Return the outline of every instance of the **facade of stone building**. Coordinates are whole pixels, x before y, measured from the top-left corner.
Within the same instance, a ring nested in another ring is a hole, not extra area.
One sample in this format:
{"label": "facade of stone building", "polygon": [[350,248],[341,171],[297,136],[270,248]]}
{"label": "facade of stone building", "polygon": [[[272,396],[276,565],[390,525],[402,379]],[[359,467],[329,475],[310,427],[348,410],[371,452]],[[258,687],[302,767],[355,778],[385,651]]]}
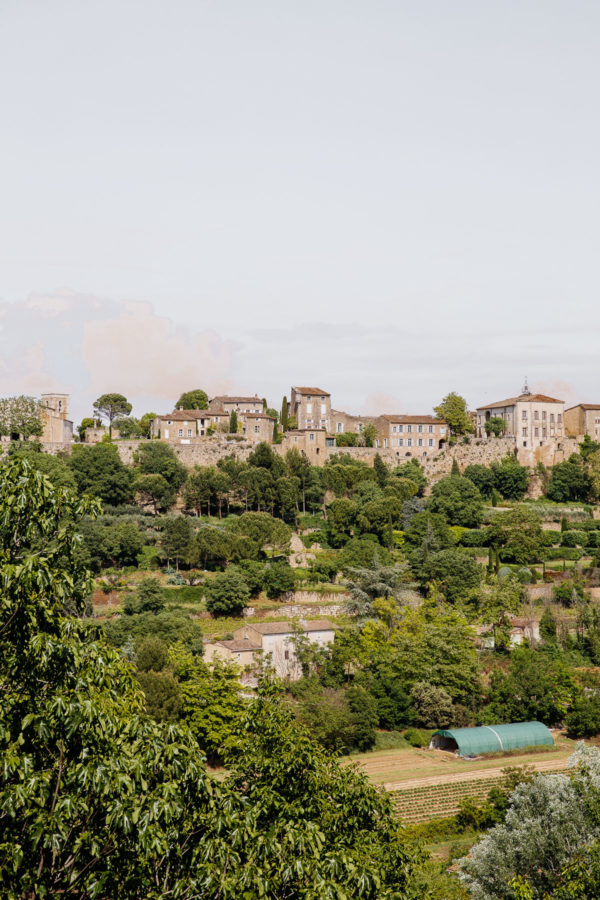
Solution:
{"label": "facade of stone building", "polygon": [[331,398],[329,393],[317,387],[292,387],[289,409],[289,415],[295,417],[298,430],[313,429],[323,429],[327,431],[331,431]]}
{"label": "facade of stone building", "polygon": [[563,418],[564,414],[564,401],[540,394],[532,394],[527,389],[519,396],[477,407],[477,437],[486,439],[485,423],[494,417],[500,417],[506,424],[505,435],[514,438],[517,449],[531,449],[542,446],[547,442],[559,442],[565,435]]}
{"label": "facade of stone building", "polygon": [[41,415],[43,430],[41,441],[51,443],[67,443],[73,440],[73,423],[68,417],[68,407],[69,395],[60,393],[43,393],[41,397]]}
{"label": "facade of stone building", "polygon": [[[213,405],[211,409],[203,410],[187,410],[179,409],[156,417],[151,424],[151,437],[175,444],[189,444],[202,440],[214,432],[228,433],[231,413],[220,407]],[[272,444],[274,419],[263,411],[261,402],[259,412],[238,412],[238,433],[254,443],[265,441]]]}
{"label": "facade of stone building", "polygon": [[587,435],[594,441],[600,441],[600,404],[579,404],[564,411],[564,421],[565,433],[567,436],[580,437]]}
{"label": "facade of stone building", "polygon": [[412,457],[426,457],[436,454],[445,446],[448,435],[448,426],[443,420],[427,415],[397,414],[399,415],[385,415],[381,417],[385,423],[385,427],[376,442],[377,448],[397,450],[399,456]]}
{"label": "facade of stone building", "polygon": [[312,465],[324,465],[328,453],[335,452],[336,444],[335,437],[320,429],[298,429],[285,432],[282,436],[281,444],[276,449],[283,454],[293,448],[297,449],[301,454],[306,456]]}
{"label": "facade of stone building", "polygon": [[383,436],[386,429],[385,416],[364,416],[354,415],[341,411],[331,409],[330,424],[331,433],[336,434],[340,434],[355,433],[359,435],[363,433],[366,425],[373,425],[376,429],[379,436]]}
{"label": "facade of stone building", "polygon": [[262,403],[260,412],[238,412],[238,432],[244,435],[247,439],[257,443],[262,442],[272,443],[274,429],[275,419],[262,410]]}
{"label": "facade of stone building", "polygon": [[240,413],[251,413],[258,414],[263,412],[263,402],[258,396],[250,397],[221,395],[211,399],[209,403],[209,409],[223,410],[228,415],[233,411]]}
{"label": "facade of stone building", "polygon": [[[249,671],[246,673],[251,677],[251,667],[261,658],[269,659],[278,677],[295,680],[301,677],[302,671],[296,653],[294,639],[296,633],[291,622],[287,621],[275,623],[247,623],[233,632],[233,640],[208,642],[204,646],[204,657],[207,662],[217,659],[233,662]],[[335,635],[335,627],[330,621],[324,620],[300,621],[297,626],[312,644],[325,647],[332,643]]]}

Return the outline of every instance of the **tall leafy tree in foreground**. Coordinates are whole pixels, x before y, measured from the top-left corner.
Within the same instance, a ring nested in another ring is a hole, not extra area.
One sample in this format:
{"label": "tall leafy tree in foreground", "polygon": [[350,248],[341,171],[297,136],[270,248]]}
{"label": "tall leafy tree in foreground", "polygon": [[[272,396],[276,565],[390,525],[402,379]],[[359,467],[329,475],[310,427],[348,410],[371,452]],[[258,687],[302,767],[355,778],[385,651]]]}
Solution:
{"label": "tall leafy tree in foreground", "polygon": [[198,389],[193,390],[182,393],[175,405],[176,409],[182,408],[187,410],[200,409],[206,409],[208,406],[208,397],[205,391]]}
{"label": "tall leafy tree in foreground", "polygon": [[437,417],[445,421],[453,435],[463,435],[473,433],[474,427],[472,419],[468,412],[466,399],[455,392],[451,392],[445,396],[439,405],[434,408],[434,412]]}
{"label": "tall leafy tree in foreground", "polygon": [[221,784],[208,777],[200,749],[189,728],[155,723],[145,712],[143,694],[129,664],[78,620],[64,614],[80,612],[92,586],[89,574],[80,567],[78,518],[98,511],[97,500],[77,497],[69,488],[54,488],[46,477],[16,458],[0,469],[0,759],[0,895],[8,900],[38,897],[93,898],[117,897],[124,900],[265,898],[397,900],[410,897],[409,881],[417,856],[405,843],[388,799],[351,768],[340,766],[316,746],[279,703],[268,682],[249,706],[225,757],[229,775]]}
{"label": "tall leafy tree in foreground", "polygon": [[0,435],[8,436],[15,435],[22,436],[25,440],[35,436],[41,436],[43,432],[40,403],[33,397],[21,395],[7,398],[0,398]]}
{"label": "tall leafy tree in foreground", "polygon": [[122,394],[116,393],[108,393],[100,396],[93,404],[94,414],[99,417],[107,419],[109,423],[109,436],[112,437],[112,426],[113,422],[117,417],[128,416],[132,410],[132,405]]}

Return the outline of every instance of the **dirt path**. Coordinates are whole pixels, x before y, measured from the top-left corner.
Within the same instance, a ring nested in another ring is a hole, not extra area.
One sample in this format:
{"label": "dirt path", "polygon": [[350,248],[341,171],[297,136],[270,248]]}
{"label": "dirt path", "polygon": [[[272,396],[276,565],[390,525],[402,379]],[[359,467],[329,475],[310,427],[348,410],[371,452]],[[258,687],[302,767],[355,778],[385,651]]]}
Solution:
{"label": "dirt path", "polygon": [[[507,758],[506,763],[502,766],[495,768],[488,768],[477,770],[469,769],[468,771],[438,775],[424,778],[419,778],[394,782],[384,782],[383,787],[389,791],[399,791],[441,784],[458,783],[468,781],[502,778],[503,769],[511,765],[511,759]],[[567,768],[567,759],[555,759],[525,763],[531,766],[536,772],[555,771]]]}

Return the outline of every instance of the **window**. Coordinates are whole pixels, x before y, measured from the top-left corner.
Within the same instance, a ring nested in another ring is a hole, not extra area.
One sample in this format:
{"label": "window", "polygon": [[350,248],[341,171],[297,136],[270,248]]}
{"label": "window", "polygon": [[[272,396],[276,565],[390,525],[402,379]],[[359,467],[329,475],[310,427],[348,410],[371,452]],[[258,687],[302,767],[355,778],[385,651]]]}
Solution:
{"label": "window", "polygon": [[312,433],[310,433],[309,438],[310,441],[314,441],[314,434]]}
{"label": "window", "polygon": [[446,428],[444,427],[440,427],[440,435],[444,436],[446,432]]}
{"label": "window", "polygon": [[327,404],[323,403],[321,405],[321,415],[324,416],[326,415],[326,405]]}
{"label": "window", "polygon": [[428,433],[432,434],[434,429],[433,425],[429,425],[428,428]]}
{"label": "window", "polygon": [[407,440],[407,446],[412,447],[412,439],[410,438],[408,439]]}
{"label": "window", "polygon": [[553,423],[554,423],[555,419],[555,417],[554,413],[550,413],[550,422]]}
{"label": "window", "polygon": [[398,439],[398,446],[402,447],[403,445],[404,447],[404,440],[405,439],[402,438]]}
{"label": "window", "polygon": [[360,433],[362,432],[364,427],[363,424],[364,423],[359,423],[358,426],[358,432]]}
{"label": "window", "polygon": [[542,429],[542,437],[546,438],[547,436],[547,429],[548,428],[544,427]]}
{"label": "window", "polygon": [[522,410],[522,420],[525,421],[527,420],[527,410]]}
{"label": "window", "polygon": [[423,425],[418,425],[417,430],[420,433],[424,432],[423,431]]}
{"label": "window", "polygon": [[424,445],[424,442],[422,438],[419,438],[417,442],[418,446],[421,447]]}
{"label": "window", "polygon": [[523,438],[527,436],[527,428],[523,428],[522,431]]}
{"label": "window", "polygon": [[285,660],[289,660],[289,650],[285,650],[284,652],[284,656]]}
{"label": "window", "polygon": [[388,446],[388,442],[387,438],[384,438],[382,444],[383,448],[387,448]]}
{"label": "window", "polygon": [[544,409],[544,411],[542,411],[542,419],[544,422],[547,418],[547,413]]}
{"label": "window", "polygon": [[535,437],[539,437],[539,427],[535,427],[534,431],[534,435]]}
{"label": "window", "polygon": [[340,422],[338,422],[336,427],[337,433],[343,433],[344,429],[344,424]]}
{"label": "window", "polygon": [[190,437],[192,436],[192,430],[193,429],[189,428],[187,430],[187,436]]}
{"label": "window", "polygon": [[410,424],[409,423],[406,427],[407,432],[410,433],[412,432],[412,425]]}
{"label": "window", "polygon": [[254,432],[256,433],[260,433],[260,425],[255,425],[254,428]]}
{"label": "window", "polygon": [[398,426],[398,430],[401,434],[404,430],[404,426],[405,425],[401,424],[399,425]]}
{"label": "window", "polygon": [[395,426],[392,426],[392,432],[395,433],[397,432],[397,426],[393,425]]}
{"label": "window", "polygon": [[167,429],[165,429],[164,434],[165,439],[168,439],[169,437],[169,430]]}
{"label": "window", "polygon": [[178,435],[179,437],[183,437],[183,429],[181,428],[179,429],[178,430]]}
{"label": "window", "polygon": [[538,420],[539,418],[539,411],[535,410],[534,413],[534,420]]}
{"label": "window", "polygon": [[312,403],[307,403],[306,407],[306,411],[308,415],[312,415]]}
{"label": "window", "polygon": [[172,420],[167,420],[167,425],[171,425],[172,424]]}
{"label": "window", "polygon": [[434,440],[431,438],[429,438],[428,441],[428,445],[430,448],[434,446]]}

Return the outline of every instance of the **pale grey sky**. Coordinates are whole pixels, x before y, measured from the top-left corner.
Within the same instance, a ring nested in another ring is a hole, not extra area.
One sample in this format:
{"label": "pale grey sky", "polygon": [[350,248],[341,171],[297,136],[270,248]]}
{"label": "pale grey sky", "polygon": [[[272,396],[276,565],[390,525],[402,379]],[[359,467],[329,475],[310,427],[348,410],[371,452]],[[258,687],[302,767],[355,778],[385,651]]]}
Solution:
{"label": "pale grey sky", "polygon": [[255,391],[277,403],[292,383],[314,383],[331,390],[336,407],[427,412],[447,390],[460,390],[473,405],[517,393],[524,376],[567,400],[600,401],[597,359],[600,123],[600,7],[598,2],[422,0],[271,0],[2,0],[0,7],[0,393],[41,392],[48,384],[73,391],[76,416],[84,415],[100,389],[121,389],[135,400],[138,413],[145,404],[167,409],[179,390],[197,385]]}

